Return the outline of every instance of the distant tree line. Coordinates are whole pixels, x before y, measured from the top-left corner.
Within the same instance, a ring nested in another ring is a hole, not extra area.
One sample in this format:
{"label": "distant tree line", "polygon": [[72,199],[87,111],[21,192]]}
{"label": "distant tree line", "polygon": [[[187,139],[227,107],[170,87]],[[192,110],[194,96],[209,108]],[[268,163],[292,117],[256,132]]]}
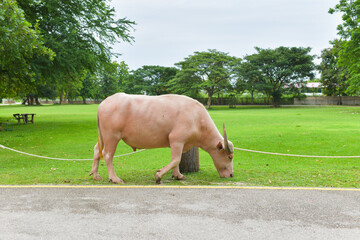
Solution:
{"label": "distant tree line", "polygon": [[304,83],[313,79],[316,70],[321,73],[320,81],[323,87],[323,93],[327,95],[360,95],[360,51],[358,51],[360,45],[359,18],[360,1],[348,1],[342,0],[329,13],[342,12],[344,21],[338,28],[341,39],[333,40],[331,48],[322,50],[320,66],[314,63],[315,56],[310,54],[311,48],[297,47],[280,47],[273,49],[266,49],[255,47],[256,53],[239,58],[214,49],[201,52],[196,52],[170,67],[158,66],[145,66],[131,71],[125,62],[111,62],[113,54],[110,46],[117,41],[128,42],[135,41],[129,34],[135,23],[125,18],[115,20],[115,11],[107,5],[107,0],[73,0],[63,1],[41,0],[5,0],[0,3],[0,99],[4,97],[22,97],[27,104],[37,104],[39,98],[53,99],[58,98],[62,104],[68,99],[82,98],[85,104],[87,98],[100,100],[117,92],[137,94],[157,95],[170,93],[183,94],[198,98],[207,96],[206,106],[210,107],[214,98],[239,96],[247,92],[253,104],[256,96],[260,96],[275,105],[279,105],[284,95],[301,96]]}
{"label": "distant tree line", "polygon": [[131,72],[124,62],[120,64],[112,63],[112,67],[107,69],[99,75],[89,75],[85,78],[86,82],[81,89],[83,99],[90,98],[101,99],[120,91],[133,94],[139,94],[156,95],[172,93],[183,94],[193,97],[198,98],[203,95],[209,97],[206,104],[209,108],[212,102],[213,96],[220,95],[235,95],[247,91],[251,92],[253,102],[254,92],[259,93],[266,97],[276,105],[280,103],[281,96],[284,92],[297,94],[298,89],[292,86],[295,84],[299,84],[313,77],[313,72],[315,65],[313,62],[314,56],[310,55],[310,48],[295,48],[280,47],[276,49],[266,49],[256,48],[257,53],[252,55],[246,56],[243,60],[229,55],[226,53],[215,50],[210,50],[203,52],[196,52],[175,65],[177,67],[149,66],[144,66]]}

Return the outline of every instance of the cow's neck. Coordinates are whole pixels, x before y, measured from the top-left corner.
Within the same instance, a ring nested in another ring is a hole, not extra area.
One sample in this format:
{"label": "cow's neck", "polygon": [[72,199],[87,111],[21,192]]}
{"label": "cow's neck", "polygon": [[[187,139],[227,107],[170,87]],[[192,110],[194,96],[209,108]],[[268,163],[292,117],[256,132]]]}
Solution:
{"label": "cow's neck", "polygon": [[216,148],[219,142],[223,142],[224,140],[220,133],[218,131],[214,125],[214,128],[211,128],[211,130],[205,134],[204,135],[201,140],[201,146],[198,146],[201,148],[211,154],[214,151],[216,151]]}

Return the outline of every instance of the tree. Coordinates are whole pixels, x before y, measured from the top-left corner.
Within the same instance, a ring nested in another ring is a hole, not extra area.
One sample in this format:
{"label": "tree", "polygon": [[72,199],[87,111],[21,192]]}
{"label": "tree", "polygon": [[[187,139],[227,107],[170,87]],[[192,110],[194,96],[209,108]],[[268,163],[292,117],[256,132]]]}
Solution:
{"label": "tree", "polygon": [[114,62],[104,65],[102,69],[95,73],[88,72],[86,76],[82,82],[82,86],[79,93],[83,100],[84,105],[86,102],[86,98],[93,98],[97,100],[104,99],[109,96],[124,90],[124,82],[127,82],[130,74],[128,65],[123,61],[119,63]]}
{"label": "tree", "polygon": [[206,91],[208,97],[207,108],[210,108],[213,95],[227,90],[232,88],[231,82],[231,78],[233,75],[235,66],[241,60],[237,58],[230,56],[226,53],[215,50],[209,50],[206,52],[196,52],[188,57],[184,61],[174,64],[181,69],[181,70],[171,82],[173,91],[177,92],[187,94],[202,90]]}
{"label": "tree", "polygon": [[132,71],[131,76],[128,81],[125,85],[125,92],[134,93],[145,93],[148,95],[159,95],[171,93],[169,88],[168,83],[171,79],[173,79],[178,71],[178,69],[174,67],[154,66],[144,66],[134,71]]}
{"label": "tree", "polygon": [[86,99],[89,98],[95,98],[95,94],[97,83],[97,76],[88,72],[87,74],[86,72],[86,76],[83,80],[81,89],[79,90],[79,94],[81,97],[84,105],[85,103],[86,105]]}
{"label": "tree", "polygon": [[111,51],[111,44],[119,41],[130,42],[134,39],[129,34],[130,30],[135,23],[124,18],[115,20],[115,10],[107,5],[106,0],[69,0],[65,1],[49,0],[22,0],[19,4],[25,13],[26,19],[33,23],[38,21],[38,27],[44,38],[45,45],[53,50],[56,54],[53,63],[41,56],[33,59],[32,63],[37,72],[37,81],[53,82],[58,86],[59,96],[64,99],[73,91],[79,91],[86,72],[94,73],[110,62],[111,57],[114,55]]}
{"label": "tree", "polygon": [[[313,60],[315,56],[310,55],[311,48],[293,47],[292,48],[286,47],[281,47],[274,49],[262,49],[256,46],[257,53],[245,57],[246,64],[250,64],[251,69],[257,69],[260,75],[255,74],[256,77],[265,81],[265,85],[262,85],[262,89],[267,95],[272,97],[274,106],[278,106],[285,86],[288,86],[296,84],[299,86],[306,80],[313,77],[313,71],[315,67]],[[251,70],[250,74],[254,75],[253,70]]]}
{"label": "tree", "polygon": [[26,90],[31,83],[35,74],[31,64],[31,59],[35,56],[41,56],[51,62],[55,54],[48,48],[44,46],[44,41],[36,21],[32,24],[25,19],[24,13],[15,0],[3,0],[0,4],[0,96],[14,96],[20,92]]}
{"label": "tree", "polygon": [[348,68],[349,72],[349,76],[347,94],[360,95],[360,50],[359,52],[360,44],[360,0],[340,0],[339,4],[338,4],[333,8],[329,10],[330,15],[337,12],[343,13],[342,20],[343,18],[343,23],[338,26],[338,33],[341,37],[341,41],[343,42],[343,46],[339,53],[339,58],[338,65]]}
{"label": "tree", "polygon": [[249,91],[251,95],[251,104],[254,104],[254,93],[256,92],[260,92],[265,91],[266,87],[266,82],[264,77],[259,69],[259,67],[255,65],[250,62],[244,62],[237,68],[236,75],[237,75],[236,88],[237,92],[241,92],[245,90]]}
{"label": "tree", "polygon": [[344,42],[339,40],[336,40],[332,42],[333,47],[323,50],[321,55],[322,61],[318,67],[321,73],[321,77],[320,81],[324,87],[324,94],[329,95],[338,96],[338,105],[342,105],[341,96],[344,95],[347,88],[348,87],[347,82],[349,78],[349,72],[347,68],[338,64],[339,58],[339,53],[341,49]]}
{"label": "tree", "polygon": [[123,90],[121,84],[123,80],[124,76],[129,75],[127,65],[123,62],[120,64],[116,62],[112,62],[114,63],[107,64],[104,68],[101,74],[100,79],[101,83],[100,84],[102,91],[103,98],[105,98],[114,94]]}

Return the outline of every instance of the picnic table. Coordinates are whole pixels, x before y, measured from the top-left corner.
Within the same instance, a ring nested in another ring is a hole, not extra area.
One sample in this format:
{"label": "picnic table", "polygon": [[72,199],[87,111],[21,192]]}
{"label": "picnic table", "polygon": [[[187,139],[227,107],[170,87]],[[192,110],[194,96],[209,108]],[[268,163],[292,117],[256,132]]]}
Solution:
{"label": "picnic table", "polygon": [[14,117],[18,120],[18,124],[22,123],[21,122],[21,118],[23,120],[24,124],[27,124],[29,122],[34,123],[34,115],[37,115],[32,113],[31,114],[29,113],[25,113],[21,114],[17,113],[18,114],[13,114]]}

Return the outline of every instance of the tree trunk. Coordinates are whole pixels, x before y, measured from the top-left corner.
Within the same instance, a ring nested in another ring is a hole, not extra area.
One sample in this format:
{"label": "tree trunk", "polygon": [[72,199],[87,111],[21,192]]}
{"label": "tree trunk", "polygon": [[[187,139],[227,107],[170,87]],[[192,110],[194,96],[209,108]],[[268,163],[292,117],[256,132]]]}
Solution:
{"label": "tree trunk", "polygon": [[280,105],[281,98],[281,94],[279,90],[273,90],[272,96],[273,98],[273,106],[275,107],[279,107]]}
{"label": "tree trunk", "polygon": [[338,95],[337,105],[342,105],[342,99],[341,95]]}
{"label": "tree trunk", "polygon": [[29,105],[33,106],[34,104],[34,100],[33,96],[30,96],[29,99],[28,105]]}
{"label": "tree trunk", "polygon": [[23,100],[22,105],[26,105],[26,103],[27,103],[29,98],[27,96],[26,99]]}
{"label": "tree trunk", "polygon": [[63,93],[61,90],[59,93],[59,104],[62,104],[63,100]]}
{"label": "tree trunk", "polygon": [[36,105],[41,105],[40,101],[39,100],[38,96],[36,96],[35,99]]}
{"label": "tree trunk", "polygon": [[207,109],[209,109],[211,105],[212,97],[213,96],[209,94],[207,105]]}
{"label": "tree trunk", "polygon": [[63,101],[64,100],[62,104],[63,106],[65,104],[68,99],[68,94],[66,91],[65,94]]}
{"label": "tree trunk", "polygon": [[182,156],[181,161],[179,166],[180,170],[181,173],[194,172],[198,172],[199,170],[199,150],[197,147],[193,147],[193,148],[186,152],[182,154]]}

